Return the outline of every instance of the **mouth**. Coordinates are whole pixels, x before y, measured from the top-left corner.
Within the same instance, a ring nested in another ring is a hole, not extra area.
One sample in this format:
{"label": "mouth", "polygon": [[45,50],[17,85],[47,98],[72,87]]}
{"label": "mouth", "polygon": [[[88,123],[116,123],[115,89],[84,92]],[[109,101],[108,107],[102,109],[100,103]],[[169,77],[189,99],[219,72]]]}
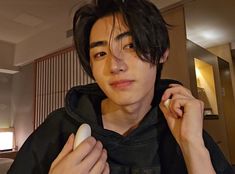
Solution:
{"label": "mouth", "polygon": [[116,89],[126,89],[130,87],[134,82],[134,80],[117,80],[119,81],[114,81],[110,83],[111,86]]}

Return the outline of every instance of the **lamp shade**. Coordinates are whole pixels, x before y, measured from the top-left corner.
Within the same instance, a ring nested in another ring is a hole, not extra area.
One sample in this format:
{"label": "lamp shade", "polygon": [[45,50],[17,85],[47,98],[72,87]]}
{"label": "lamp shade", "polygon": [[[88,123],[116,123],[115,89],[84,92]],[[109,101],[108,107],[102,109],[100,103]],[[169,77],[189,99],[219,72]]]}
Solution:
{"label": "lamp shade", "polygon": [[14,132],[13,130],[15,129],[11,128],[0,128],[0,151],[11,150],[14,148]]}

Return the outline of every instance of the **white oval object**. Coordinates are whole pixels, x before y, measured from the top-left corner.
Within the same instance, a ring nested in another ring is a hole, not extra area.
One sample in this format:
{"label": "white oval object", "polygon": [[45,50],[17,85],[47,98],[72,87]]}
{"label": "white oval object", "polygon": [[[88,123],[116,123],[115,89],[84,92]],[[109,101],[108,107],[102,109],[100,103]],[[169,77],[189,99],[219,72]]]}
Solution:
{"label": "white oval object", "polygon": [[169,107],[171,99],[167,99],[164,103],[164,105],[169,111]]}
{"label": "white oval object", "polygon": [[74,143],[73,150],[83,141],[90,136],[91,136],[91,129],[89,125],[87,124],[83,124],[78,128],[75,138]]}

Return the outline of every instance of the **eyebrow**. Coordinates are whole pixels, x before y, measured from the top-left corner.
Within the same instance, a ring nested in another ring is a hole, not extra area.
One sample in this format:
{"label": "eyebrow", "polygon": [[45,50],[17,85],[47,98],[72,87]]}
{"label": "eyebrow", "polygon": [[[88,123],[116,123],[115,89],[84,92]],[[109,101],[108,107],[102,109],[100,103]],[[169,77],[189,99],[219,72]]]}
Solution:
{"label": "eyebrow", "polygon": [[[106,41],[98,41],[90,43],[90,49],[94,48],[95,47],[107,45],[109,43]],[[117,41],[118,41],[128,36],[132,36],[131,35],[130,31],[126,31],[128,32],[124,32],[118,35],[114,38],[116,42]]]}

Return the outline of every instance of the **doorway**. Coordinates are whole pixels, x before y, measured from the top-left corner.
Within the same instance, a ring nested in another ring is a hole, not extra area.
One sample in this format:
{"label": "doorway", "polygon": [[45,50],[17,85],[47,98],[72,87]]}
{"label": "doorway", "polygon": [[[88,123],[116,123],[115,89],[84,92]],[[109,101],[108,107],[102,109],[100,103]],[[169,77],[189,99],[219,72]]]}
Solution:
{"label": "doorway", "polygon": [[235,137],[235,129],[234,125],[235,121],[235,106],[233,90],[230,71],[229,64],[229,63],[224,60],[220,58],[218,58],[219,71],[221,87],[222,101],[223,114],[225,119],[226,127],[227,131],[228,143],[230,155],[230,159],[232,164],[235,164]]}

